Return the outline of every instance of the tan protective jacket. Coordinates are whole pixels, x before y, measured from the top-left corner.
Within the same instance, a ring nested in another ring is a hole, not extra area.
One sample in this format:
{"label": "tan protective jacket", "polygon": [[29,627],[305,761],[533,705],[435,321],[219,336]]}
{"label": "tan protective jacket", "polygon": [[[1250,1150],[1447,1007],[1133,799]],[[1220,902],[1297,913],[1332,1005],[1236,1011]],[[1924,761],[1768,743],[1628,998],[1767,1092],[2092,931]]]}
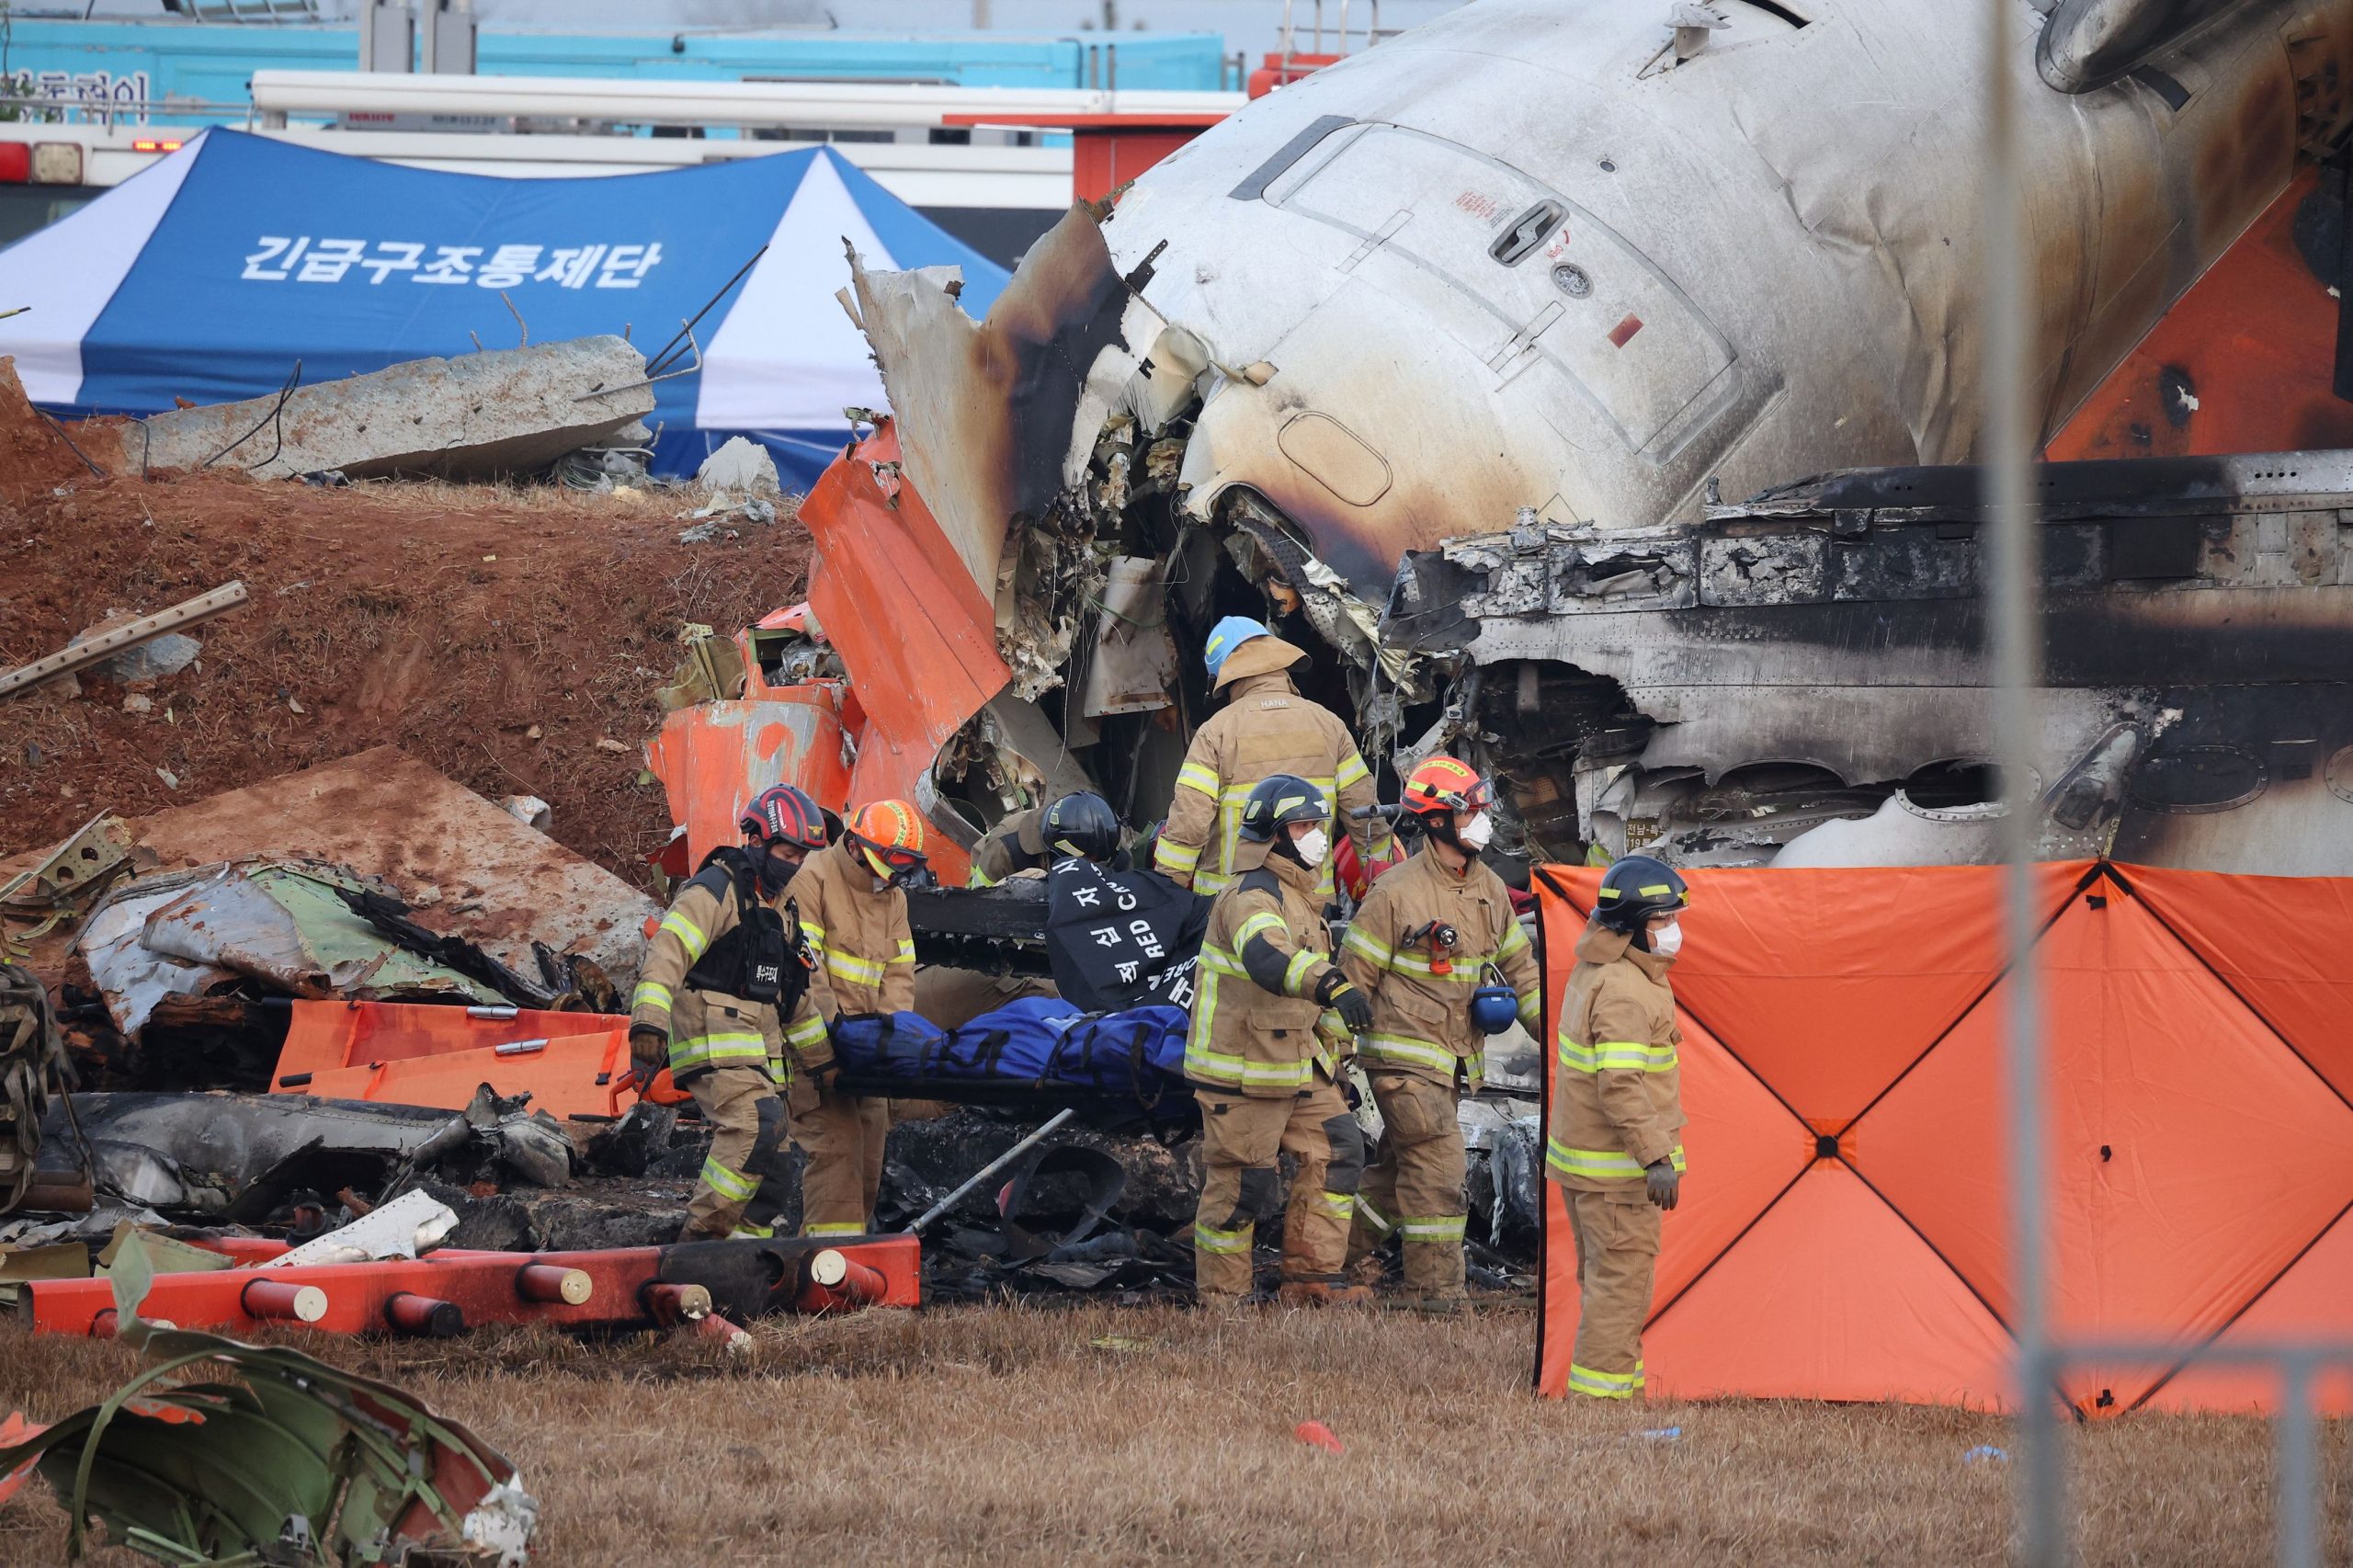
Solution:
{"label": "tan protective jacket", "polygon": [[802,933],[817,954],[822,984],[812,986],[817,1007],[827,1025],[842,1014],[887,1013],[913,1010],[915,960],[904,891],[888,886],[876,892],[871,869],[845,841],[811,855],[790,885],[799,908]]}
{"label": "tan protective jacket", "polygon": [[973,853],[968,886],[982,888],[995,886],[1021,870],[1048,869],[1053,857],[1043,839],[1045,807],[1033,807],[1006,815],[983,838]]}
{"label": "tan protective jacket", "polygon": [[1574,1189],[1600,1190],[1644,1180],[1644,1166],[1665,1158],[1680,1172],[1686,1164],[1678,1135],[1686,1122],[1679,1094],[1679,1030],[1674,1019],[1674,997],[1666,976],[1673,960],[1631,948],[1631,936],[1591,925],[1580,938],[1560,1016],[1556,1083],[1547,1148],[1548,1175]]}
{"label": "tan protective jacket", "polygon": [[1267,843],[1244,843],[1236,880],[1214,900],[1201,948],[1185,1062],[1187,1078],[1196,1085],[1249,1097],[1288,1098],[1310,1088],[1316,1067],[1334,1079],[1338,1069],[1334,1049],[1323,1037],[1347,1038],[1336,1015],[1325,1015],[1312,995],[1332,967],[1330,937],[1311,872],[1287,857],[1273,857]]}
{"label": "tan protective jacket", "polygon": [[[805,1071],[831,1061],[831,1046],[815,1003],[815,978],[781,1028],[774,1006],[717,991],[687,985],[685,978],[712,945],[738,925],[736,896],[725,867],[714,864],[688,881],[654,933],[631,1000],[631,1026],[655,1028],[669,1037],[668,1062],[674,1080],[684,1081],[717,1067],[747,1066],[765,1069],[779,1083],[790,1081],[784,1060],[786,1049]],[[794,918],[793,899],[801,885],[797,877],[779,906],[788,922]]]}
{"label": "tan protective jacket", "polygon": [[[1506,885],[1491,868],[1473,858],[1461,874],[1449,869],[1427,844],[1403,865],[1385,872],[1374,882],[1351,919],[1342,948],[1341,965],[1352,983],[1368,994],[1374,1014],[1372,1030],[1358,1042],[1368,1068],[1399,1072],[1451,1087],[1460,1076],[1469,1093],[1483,1085],[1485,1036],[1470,1016],[1470,998],[1491,963],[1518,994],[1519,1018],[1532,1032],[1540,1027],[1541,980],[1531,943],[1514,915]],[[1455,927],[1459,941],[1450,952],[1439,952],[1421,932],[1433,922]]]}
{"label": "tan protective jacket", "polygon": [[[1228,686],[1226,704],[1195,733],[1182,767],[1155,854],[1155,868],[1180,884],[1207,894],[1220,892],[1236,877],[1240,821],[1251,788],[1270,776],[1286,773],[1303,778],[1334,801],[1361,859],[1388,853],[1389,828],[1378,818],[1359,819],[1352,812],[1375,803],[1376,794],[1369,770],[1345,724],[1325,708],[1298,694],[1287,673],[1277,671],[1240,677]],[[1334,895],[1329,857],[1314,874],[1313,896],[1325,903]],[[1326,829],[1336,844],[1339,835],[1327,815]],[[1240,660],[1254,645],[1247,644],[1231,657]]]}

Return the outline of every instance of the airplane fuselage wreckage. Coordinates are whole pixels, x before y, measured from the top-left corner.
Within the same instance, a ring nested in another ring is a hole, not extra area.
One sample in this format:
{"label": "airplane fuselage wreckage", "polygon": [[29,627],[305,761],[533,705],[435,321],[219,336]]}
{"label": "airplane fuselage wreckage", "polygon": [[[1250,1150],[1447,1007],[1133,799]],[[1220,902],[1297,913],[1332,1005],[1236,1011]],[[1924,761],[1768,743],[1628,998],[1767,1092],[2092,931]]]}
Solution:
{"label": "airplane fuselage wreckage", "polygon": [[[759,701],[780,714],[822,799],[910,795],[958,845],[1015,803],[1091,785],[1138,823],[1164,811],[1189,732],[1211,710],[1198,649],[1219,616],[1250,614],[1320,653],[1306,688],[1350,719],[1378,768],[1454,749],[1505,785],[1505,860],[1650,848],[1687,864],[1966,863],[1993,854],[1977,452],[1984,315],[1977,213],[1987,65],[1981,8],[1920,0],[1725,0],[1703,10],[1599,0],[1480,0],[1255,102],[1040,240],[983,322],[963,313],[950,271],[870,272],[853,253],[844,301],[873,346],[892,407],[839,459],[802,507],[819,551],[808,618],[745,636]],[[2345,133],[2353,123],[2353,0],[2020,0],[2007,52],[2026,142],[2033,426],[2052,464],[2040,474],[2050,683],[2035,781],[2043,852],[2249,872],[2352,873],[2353,714],[2344,508],[2352,490],[2353,405],[2334,397]]]}

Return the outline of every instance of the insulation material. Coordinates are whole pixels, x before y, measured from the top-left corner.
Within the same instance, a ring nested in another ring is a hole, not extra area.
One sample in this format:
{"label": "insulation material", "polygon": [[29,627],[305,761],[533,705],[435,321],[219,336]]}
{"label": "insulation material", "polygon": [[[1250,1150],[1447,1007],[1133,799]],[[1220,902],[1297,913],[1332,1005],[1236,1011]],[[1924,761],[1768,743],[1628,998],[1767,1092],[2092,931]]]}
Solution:
{"label": "insulation material", "polygon": [[[1910,1401],[2014,1409],[2001,1052],[2004,993],[1995,918],[1995,872],[1970,868],[1694,871],[1677,987],[1690,1182],[1665,1226],[1644,1358],[1654,1393]],[[2157,1365],[2070,1367],[2060,1392],[2089,1418],[2141,1407],[2268,1409],[2278,1380],[2243,1368],[2184,1369],[2194,1346],[2342,1334],[2343,1302],[2353,1290],[2353,1108],[2315,1068],[2342,1040],[2313,952],[2269,959],[2257,949],[2275,933],[2303,927],[2339,951],[2353,934],[2353,892],[2341,881],[2235,878],[2071,861],[2040,868],[2051,1140],[2044,1174],[2055,1263],[2050,1307],[2062,1336],[2154,1339],[2180,1348]],[[1548,1187],[1538,1387],[1563,1394],[1577,1312],[1574,1236],[1557,1189]],[[1561,995],[1598,869],[1540,870],[1551,997]],[[2214,1151],[2263,1150],[2259,1189],[2215,1176]],[[2353,1412],[2353,1380],[2323,1383],[2326,1409]]]}

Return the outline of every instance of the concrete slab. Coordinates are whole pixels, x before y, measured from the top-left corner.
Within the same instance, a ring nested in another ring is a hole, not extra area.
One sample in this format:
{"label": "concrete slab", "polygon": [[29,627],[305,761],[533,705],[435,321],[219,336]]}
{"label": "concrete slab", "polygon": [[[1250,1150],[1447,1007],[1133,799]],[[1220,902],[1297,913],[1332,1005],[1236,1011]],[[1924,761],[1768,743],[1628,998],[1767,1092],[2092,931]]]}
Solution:
{"label": "concrete slab", "polygon": [[121,461],[127,472],[220,467],[275,479],[335,469],[353,478],[423,474],[457,479],[487,479],[538,471],[580,447],[612,437],[650,414],[654,400],[641,351],[618,336],[600,335],[449,358],[423,358],[369,374],[297,389],[274,418],[277,396],[159,413],[123,430]]}

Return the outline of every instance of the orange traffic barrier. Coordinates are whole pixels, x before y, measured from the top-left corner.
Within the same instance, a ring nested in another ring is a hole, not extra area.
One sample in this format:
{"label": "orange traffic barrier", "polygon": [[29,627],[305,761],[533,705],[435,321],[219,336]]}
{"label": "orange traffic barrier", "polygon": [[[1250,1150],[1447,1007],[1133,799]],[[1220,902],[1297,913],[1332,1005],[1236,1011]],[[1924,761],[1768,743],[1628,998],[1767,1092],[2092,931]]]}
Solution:
{"label": "orange traffic barrier", "polygon": [[[1653,1392],[2016,1406],[2001,1056],[2004,960],[1995,868],[1692,871],[1685,944],[1675,968],[1688,1172],[1678,1208],[1667,1216],[1643,1349]],[[2182,1352],[2160,1365],[2073,1367],[2059,1391],[2086,1417],[2141,1408],[2268,1409],[2278,1380],[2252,1370],[2188,1366],[2192,1346],[2340,1335],[2353,1281],[2353,1041],[2343,1027],[2353,992],[2341,955],[2353,942],[2353,881],[2238,877],[2075,861],[2040,868],[2039,960],[2045,994],[2051,1119],[2046,1189],[2053,1242],[2051,1312],[2060,1338],[2164,1340]],[[1547,1182],[1538,1386],[1564,1394],[1578,1306],[1574,1235],[1557,1187]],[[1549,1004],[1558,1007],[1598,870],[1540,868]],[[2325,1408],[2353,1414],[2353,1377],[2323,1384]],[[2259,1184],[2228,1162],[2259,1149]]]}

